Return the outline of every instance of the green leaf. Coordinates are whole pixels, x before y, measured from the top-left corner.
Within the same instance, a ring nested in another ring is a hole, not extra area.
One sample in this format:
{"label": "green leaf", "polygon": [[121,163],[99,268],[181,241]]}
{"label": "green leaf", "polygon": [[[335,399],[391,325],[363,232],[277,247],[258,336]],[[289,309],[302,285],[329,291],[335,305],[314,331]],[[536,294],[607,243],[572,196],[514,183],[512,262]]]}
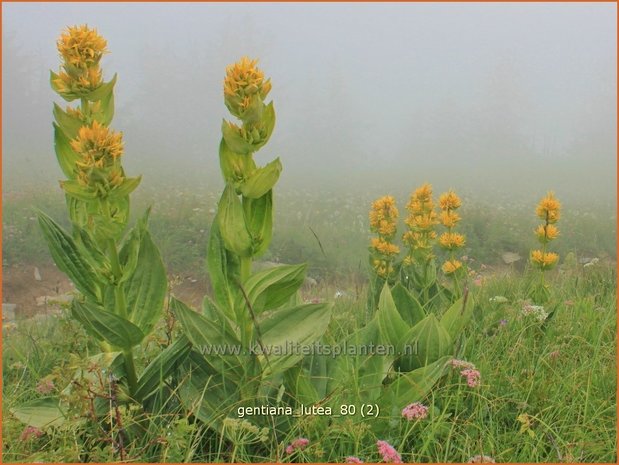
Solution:
{"label": "green leaf", "polygon": [[72,180],[75,179],[75,164],[80,159],[80,155],[74,151],[70,144],[70,142],[68,138],[62,130],[57,124],[53,123],[54,131],[54,143],[55,151],[59,165],[66,177]]}
{"label": "green leaf", "polygon": [[114,346],[123,349],[129,349],[143,341],[144,335],[140,329],[130,321],[104,309],[88,303],[81,303],[74,300],[72,304],[72,314],[85,328],[90,334],[99,339],[105,340]]}
{"label": "green leaf", "polygon": [[60,182],[61,188],[70,196],[78,200],[86,202],[93,201],[97,199],[97,193],[84,187],[75,180],[69,180]]}
{"label": "green leaf", "polygon": [[263,196],[272,189],[278,180],[282,169],[282,165],[279,158],[277,158],[265,166],[254,170],[241,186],[241,192],[243,196],[248,198],[257,199]]}
{"label": "green leaf", "polygon": [[251,156],[235,152],[228,146],[224,138],[221,139],[219,150],[220,166],[224,179],[229,183],[237,184],[241,182],[252,172],[257,168],[255,162]]}
{"label": "green leaf", "polygon": [[226,320],[216,322],[207,318],[193,310],[178,299],[172,298],[170,306],[184,328],[184,333],[196,348],[207,345],[222,345],[220,346],[239,344],[238,338]]}
{"label": "green leaf", "polygon": [[[306,264],[298,265],[283,265],[267,269],[256,273],[249,277],[244,285],[244,289],[255,312],[259,313],[267,310],[274,309],[284,304],[294,295],[304,282],[307,268]],[[238,301],[236,305],[244,305],[244,299]]]}
{"label": "green leaf", "polygon": [[442,316],[440,322],[450,336],[453,341],[455,341],[460,333],[468,323],[472,317],[474,306],[472,297],[466,290],[464,296],[457,300]]}
{"label": "green leaf", "polygon": [[281,309],[272,313],[269,318],[259,324],[263,343],[268,353],[268,363],[261,357],[265,364],[266,372],[270,375],[284,371],[297,363],[303,358],[303,354],[298,350],[289,350],[291,346],[301,347],[313,345],[324,333],[330,321],[332,309],[331,304],[307,304],[296,307]]}
{"label": "green leaf", "polygon": [[[240,351],[240,342],[227,320],[214,321],[196,312],[177,299],[172,298],[170,305],[172,310],[181,323],[184,329],[184,333],[194,346],[196,350],[200,351],[211,366],[220,363],[223,369],[229,369],[238,379],[244,370]],[[211,362],[214,358],[218,362]]]}
{"label": "green leaf", "polygon": [[222,122],[222,135],[228,148],[234,153],[246,156],[250,154],[255,150],[252,144],[245,140],[238,131],[236,126],[232,126],[224,119]]}
{"label": "green leaf", "polygon": [[117,73],[111,80],[106,83],[104,83],[96,89],[89,93],[84,96],[84,98],[92,102],[103,100],[109,98],[109,94],[113,92],[113,89],[117,79]]}
{"label": "green leaf", "polygon": [[380,295],[376,317],[382,339],[387,343],[395,347],[407,331],[409,327],[397,311],[391,292],[387,283],[385,283]]}
{"label": "green leaf", "polygon": [[77,137],[79,129],[84,125],[84,122],[78,118],[72,116],[61,108],[60,106],[54,103],[53,113],[56,120],[57,126],[59,126],[68,139],[74,139]]}
{"label": "green leaf", "polygon": [[114,92],[109,92],[106,97],[105,97],[100,100],[101,110],[94,115],[95,119],[105,126],[109,126],[113,118],[115,109],[114,100]]}
{"label": "green leaf", "polygon": [[401,371],[411,371],[423,366],[431,363],[451,353],[453,349],[453,343],[449,334],[438,321],[432,312],[423,320],[406,332],[397,345],[399,351],[404,354],[396,360],[395,367]]}
{"label": "green leaf", "polygon": [[186,358],[191,350],[191,344],[185,335],[181,335],[176,341],[158,354],[156,358],[151,361],[139,378],[136,392],[134,394],[135,399],[139,401],[145,399],[156,392],[157,388],[161,386],[163,382]]}
{"label": "green leaf", "polygon": [[126,281],[124,287],[126,295],[127,310],[130,320],[141,329],[144,334],[148,334],[152,331],[155,324],[161,317],[167,288],[167,274],[159,250],[153,242],[148,231],[144,231],[141,238],[137,262],[133,274]]}
{"label": "green leaf", "polygon": [[274,107],[272,100],[264,109],[262,117],[262,121],[264,126],[265,132],[259,148],[266,144],[270,138],[274,129],[276,119]]}
{"label": "green leaf", "polygon": [[102,297],[101,290],[101,282],[94,269],[80,253],[77,246],[71,237],[57,224],[49,217],[42,212],[37,213],[39,223],[53,259],[60,270],[67,274],[78,290],[87,297],[96,302],[100,302]]}
{"label": "green leaf", "polygon": [[60,408],[58,399],[49,397],[31,401],[14,408],[11,408],[10,411],[18,420],[27,425],[42,429],[51,426],[60,426],[66,421],[66,417]]}
{"label": "green leaf", "polygon": [[272,223],[273,219],[272,206],[272,191],[268,191],[265,195],[257,199],[243,198],[243,207],[245,214],[246,223],[252,239],[252,256],[259,256],[267,250],[272,238]]}
{"label": "green leaf", "polygon": [[391,290],[392,296],[399,313],[409,326],[413,326],[426,317],[425,313],[420,303],[399,281]]}
{"label": "green leaf", "polygon": [[382,407],[381,410],[385,417],[394,416],[399,417],[403,407],[411,403],[423,400],[428,394],[440,378],[445,372],[446,363],[451,357],[447,356],[439,359],[430,364],[400,376],[392,383],[386,386],[379,402]]}
{"label": "green leaf", "polygon": [[337,398],[337,402],[356,403],[374,401],[379,397],[383,387],[383,382],[390,369],[395,355],[384,353],[389,344],[382,339],[376,316],[364,327],[351,334],[339,347],[339,353],[329,365],[329,376],[327,392],[342,392]]}
{"label": "green leaf", "polygon": [[228,315],[233,315],[233,300],[228,279],[231,272],[228,254],[224,245],[219,229],[217,217],[212,223],[207,246],[207,268],[212,288],[213,288],[215,300]]}
{"label": "green leaf", "polygon": [[109,196],[111,199],[120,198],[127,196],[131,193],[137,188],[141,181],[141,176],[137,176],[139,177],[125,178],[119,186],[115,187],[109,192]]}
{"label": "green leaf", "polygon": [[203,422],[214,428],[231,413],[234,406],[239,404],[240,387],[225,370],[217,371],[207,362],[201,353],[194,349],[185,360],[183,365],[188,382],[182,383],[180,390],[180,398],[185,408]]}
{"label": "green leaf", "polygon": [[252,240],[246,225],[245,216],[241,202],[236,193],[232,184],[228,183],[225,188],[219,203],[219,209],[217,215],[219,229],[225,246],[227,249],[241,257],[249,257],[251,254],[252,244]]}

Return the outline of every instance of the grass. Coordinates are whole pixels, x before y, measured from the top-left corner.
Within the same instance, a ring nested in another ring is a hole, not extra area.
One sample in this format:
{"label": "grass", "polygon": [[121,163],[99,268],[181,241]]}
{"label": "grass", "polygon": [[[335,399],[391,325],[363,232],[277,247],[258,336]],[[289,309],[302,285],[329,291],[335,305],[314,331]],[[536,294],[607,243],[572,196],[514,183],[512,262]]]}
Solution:
{"label": "grass", "polygon": [[[616,268],[601,262],[593,266],[566,265],[552,275],[553,303],[546,309],[557,308],[553,317],[544,324],[522,314],[530,273],[505,272],[488,275],[481,286],[472,288],[476,302],[475,313],[459,357],[474,363],[481,374],[481,386],[471,389],[457,370],[443,377],[423,403],[431,407],[428,418],[410,423],[395,415],[388,437],[376,437],[369,419],[357,415],[346,418],[305,417],[293,422],[290,428],[276,435],[271,428],[263,431],[260,417],[230,422],[231,439],[225,439],[197,422],[174,401],[174,389],[161,406],[146,414],[121,406],[122,432],[114,420],[103,425],[88,419],[89,405],[74,398],[74,404],[84,407],[73,411],[84,418],[80,426],[66,430],[50,428],[41,437],[19,440],[25,427],[9,414],[11,408],[27,400],[43,396],[37,389],[43,380],[52,379],[54,394],[64,387],[87,356],[97,352],[96,347],[90,347],[80,327],[64,314],[19,321],[15,328],[5,328],[3,358],[3,461],[120,461],[117,439],[124,434],[123,453],[126,461],[232,461],[247,462],[284,461],[343,462],[350,454],[368,461],[380,461],[375,444],[378,439],[390,441],[406,462],[461,462],[480,454],[492,457],[498,462],[616,462]],[[338,339],[366,322],[364,287],[357,294],[350,286],[335,298],[335,313],[326,338]],[[142,366],[158,352],[165,339],[163,326],[144,346],[137,359]],[[304,292],[304,297],[333,300],[340,287],[322,285]],[[299,436],[309,438],[310,446],[288,457],[283,449]]]}
{"label": "grass", "polygon": [[[288,263],[308,262],[312,278],[328,282],[346,280],[353,275],[365,280],[369,234],[367,213],[374,196],[366,193],[319,192],[289,189],[277,192],[275,202],[274,234],[272,244],[261,260]],[[182,189],[177,186],[159,186],[142,186],[136,193],[132,209],[134,218],[152,204],[153,210],[150,219],[151,231],[170,273],[179,274],[191,273],[200,278],[205,278],[204,258],[209,231],[219,196],[216,191],[193,187]],[[537,245],[532,232],[537,225],[534,209],[535,199],[529,203],[507,199],[501,201],[500,207],[486,199],[465,197],[461,213],[463,220],[457,228],[468,237],[464,253],[478,262],[490,265],[502,264],[502,254],[507,252],[517,253],[523,258],[513,266],[523,269],[529,249]],[[66,210],[62,194],[58,188],[25,188],[18,193],[5,193],[3,201],[3,265],[52,263],[34,216],[33,207],[43,210],[66,226]],[[613,206],[566,203],[561,221],[561,237],[553,246],[564,257],[570,252],[577,253],[578,258],[614,258],[616,254],[616,215]],[[400,198],[400,217],[404,216],[404,205],[407,194],[403,193]]]}

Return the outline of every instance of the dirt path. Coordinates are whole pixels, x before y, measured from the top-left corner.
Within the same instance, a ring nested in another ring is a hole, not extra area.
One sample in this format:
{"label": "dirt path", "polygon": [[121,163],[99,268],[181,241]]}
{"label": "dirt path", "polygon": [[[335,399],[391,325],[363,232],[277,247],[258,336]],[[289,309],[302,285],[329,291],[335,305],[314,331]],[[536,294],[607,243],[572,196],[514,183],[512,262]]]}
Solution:
{"label": "dirt path", "polygon": [[[2,304],[15,304],[15,318],[28,318],[40,313],[45,313],[48,309],[40,303],[46,295],[51,297],[63,295],[74,290],[73,285],[62,272],[52,265],[36,267],[38,276],[35,271],[35,265],[20,265],[4,266],[2,270]],[[174,295],[193,307],[199,307],[207,288],[204,282],[191,277],[175,277],[173,291]]]}

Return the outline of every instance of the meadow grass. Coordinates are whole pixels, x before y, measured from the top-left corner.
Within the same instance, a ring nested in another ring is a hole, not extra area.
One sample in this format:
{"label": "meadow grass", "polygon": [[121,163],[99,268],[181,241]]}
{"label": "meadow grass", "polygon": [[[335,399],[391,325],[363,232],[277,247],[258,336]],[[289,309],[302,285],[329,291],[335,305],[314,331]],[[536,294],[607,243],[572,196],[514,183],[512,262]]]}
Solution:
{"label": "meadow grass", "polygon": [[[303,417],[284,431],[261,430],[265,425],[254,417],[229,424],[235,428],[234,440],[226,439],[196,421],[175,399],[175,386],[171,386],[147,414],[121,406],[122,432],[114,420],[101,424],[88,419],[89,404],[76,402],[84,408],[73,413],[84,416],[78,428],[50,429],[40,437],[21,438],[25,427],[10,415],[9,410],[24,401],[40,397],[45,379],[53,381],[52,395],[67,385],[86,356],[99,352],[88,344],[83,330],[65,314],[20,321],[4,330],[3,371],[3,461],[118,461],[121,457],[113,439],[122,436],[125,461],[235,461],[242,462],[293,461],[344,462],[347,456],[356,456],[365,461],[380,461],[375,441],[388,440],[400,453],[404,462],[462,462],[482,453],[500,462],[616,462],[616,269],[602,262],[586,267],[575,262],[552,273],[553,300],[545,310],[555,309],[554,315],[544,323],[522,313],[531,272],[523,274],[510,271],[485,275],[479,286],[470,285],[477,306],[457,357],[474,363],[481,374],[481,386],[471,389],[457,369],[443,377],[423,402],[431,408],[427,418],[411,422],[394,415],[388,437],[376,437],[370,420],[357,415],[346,418]],[[324,340],[337,340],[367,323],[365,288],[358,290],[323,284],[303,292],[304,299],[335,299],[334,316]],[[136,355],[138,364],[144,366],[167,342],[163,323]],[[308,447],[287,456],[285,447],[300,436],[310,440]]]}

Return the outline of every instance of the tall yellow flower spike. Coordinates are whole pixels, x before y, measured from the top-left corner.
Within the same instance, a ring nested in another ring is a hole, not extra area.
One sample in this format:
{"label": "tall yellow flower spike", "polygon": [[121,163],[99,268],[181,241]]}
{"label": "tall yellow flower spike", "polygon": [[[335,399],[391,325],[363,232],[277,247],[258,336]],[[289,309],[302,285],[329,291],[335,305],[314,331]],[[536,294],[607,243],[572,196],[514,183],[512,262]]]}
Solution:
{"label": "tall yellow flower spike", "polygon": [[531,253],[531,263],[543,271],[550,269],[558,262],[559,255],[551,252],[547,252],[547,244],[559,236],[559,230],[555,225],[560,217],[561,204],[555,196],[553,192],[549,192],[546,196],[540,200],[536,208],[536,215],[544,221],[533,231],[542,245],[542,250],[533,250]]}
{"label": "tall yellow flower spike", "polygon": [[398,247],[391,242],[396,233],[399,214],[398,210],[395,204],[395,199],[391,196],[384,196],[373,202],[369,215],[370,227],[371,231],[379,235],[378,237],[372,238],[370,247],[372,254],[371,264],[379,277],[387,279],[395,270],[391,264],[400,251]]}
{"label": "tall yellow flower spike", "polygon": [[555,196],[553,192],[549,192],[546,196],[542,198],[536,207],[536,215],[544,222],[537,226],[533,232],[541,244],[541,249],[532,250],[530,256],[530,263],[536,268],[540,270],[540,281],[531,288],[531,295],[535,302],[539,304],[543,304],[550,299],[550,291],[549,287],[545,282],[545,272],[553,268],[559,261],[559,256],[557,253],[548,251],[548,244],[559,236],[559,231],[556,224],[560,217],[561,204]]}
{"label": "tall yellow flower spike", "polygon": [[418,261],[424,263],[429,261],[433,258],[432,249],[432,241],[437,237],[433,227],[438,223],[438,218],[434,208],[434,203],[432,199],[432,186],[427,182],[413,192],[406,207],[410,215],[406,218],[405,223],[410,229],[403,234],[402,240],[409,246],[409,253],[406,260],[407,265]]}
{"label": "tall yellow flower spike", "polygon": [[462,267],[462,263],[455,258],[456,251],[465,245],[466,240],[464,235],[453,231],[453,229],[460,220],[460,216],[455,212],[462,204],[461,200],[456,193],[451,190],[439,196],[439,206],[441,210],[440,220],[443,226],[447,228],[447,232],[442,233],[439,239],[439,245],[444,249],[449,251],[449,259],[443,264],[442,269],[446,275],[454,275]]}

